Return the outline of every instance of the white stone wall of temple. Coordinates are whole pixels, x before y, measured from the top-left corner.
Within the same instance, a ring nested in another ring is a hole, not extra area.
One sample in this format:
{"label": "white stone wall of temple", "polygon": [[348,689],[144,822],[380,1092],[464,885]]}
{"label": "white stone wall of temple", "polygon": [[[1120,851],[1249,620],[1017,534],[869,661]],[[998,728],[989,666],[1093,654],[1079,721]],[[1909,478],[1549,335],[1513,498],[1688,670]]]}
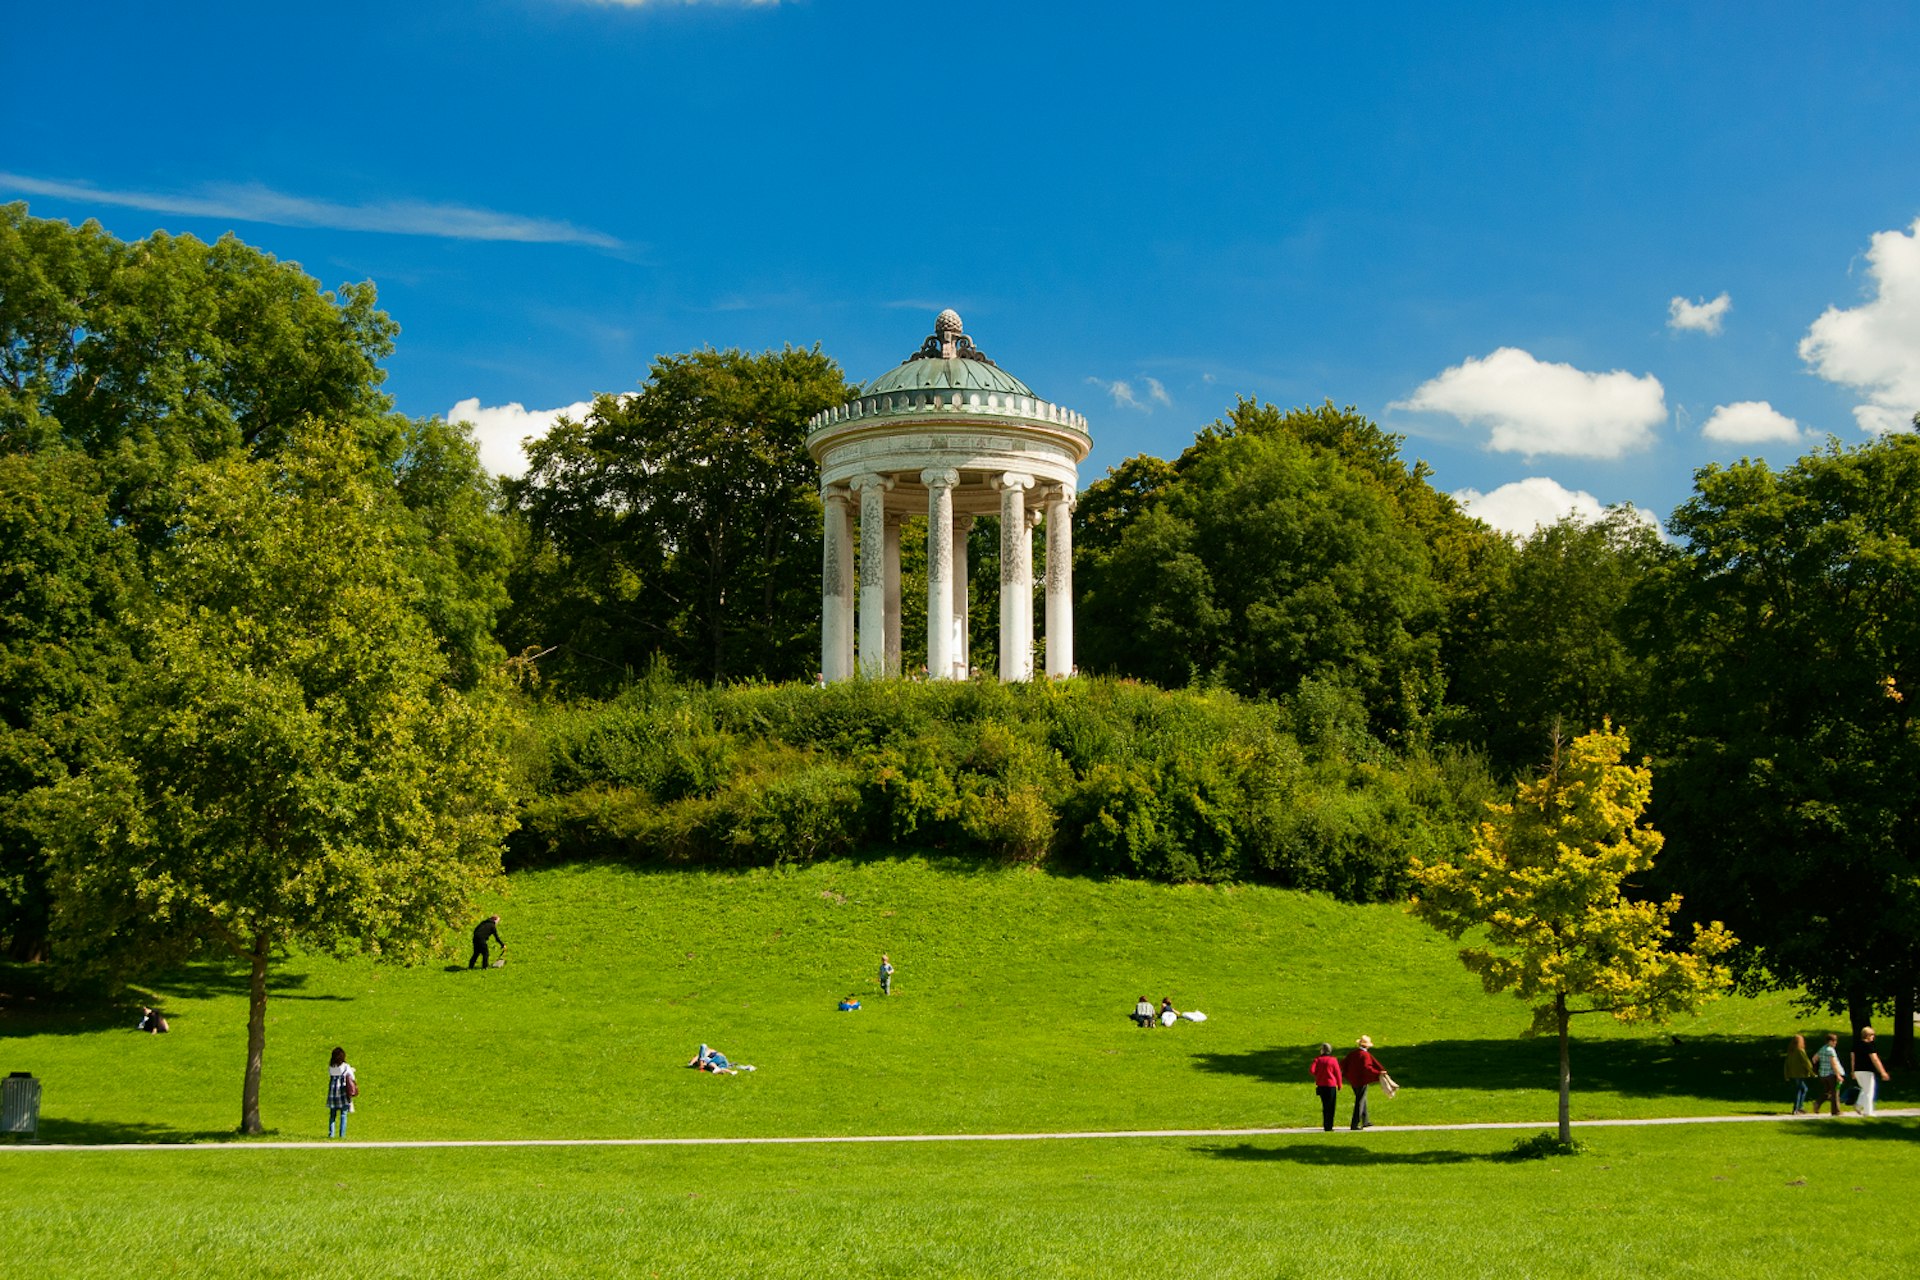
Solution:
{"label": "white stone wall of temple", "polygon": [[951,542],[952,582],[951,600],[952,640],[951,652],[954,670],[957,678],[967,678],[971,673],[969,622],[970,596],[968,542],[976,517],[970,514],[960,514],[953,517]]}
{"label": "white stone wall of temple", "polygon": [[890,478],[870,473],[856,477],[852,485],[860,500],[860,529],[858,670],[862,676],[873,680],[884,676],[885,632],[885,497],[892,484]]}

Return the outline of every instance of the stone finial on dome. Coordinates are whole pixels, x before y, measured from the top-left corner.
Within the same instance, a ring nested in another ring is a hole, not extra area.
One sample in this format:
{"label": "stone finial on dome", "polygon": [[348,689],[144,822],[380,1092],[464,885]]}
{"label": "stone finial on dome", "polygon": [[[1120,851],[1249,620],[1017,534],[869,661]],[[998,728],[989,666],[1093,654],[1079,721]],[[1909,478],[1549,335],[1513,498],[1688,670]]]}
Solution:
{"label": "stone finial on dome", "polygon": [[964,333],[961,317],[954,309],[944,309],[936,317],[934,334],[927,338],[919,351],[915,352],[905,363],[920,359],[970,359],[990,365],[994,363],[981,352]]}

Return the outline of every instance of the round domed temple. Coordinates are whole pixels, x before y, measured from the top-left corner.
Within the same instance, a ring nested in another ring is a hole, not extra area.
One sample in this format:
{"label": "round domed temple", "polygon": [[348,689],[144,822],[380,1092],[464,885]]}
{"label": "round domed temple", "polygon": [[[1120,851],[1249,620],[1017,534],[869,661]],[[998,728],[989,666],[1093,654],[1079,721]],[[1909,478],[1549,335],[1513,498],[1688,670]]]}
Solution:
{"label": "round domed temple", "polygon": [[[813,418],[806,445],[820,467],[825,517],[822,584],[822,676],[831,681],[900,673],[900,528],[905,517],[925,513],[928,527],[927,670],[932,678],[962,678],[969,672],[967,536],[977,516],[998,516],[1001,536],[1000,677],[1011,680],[1031,678],[1033,644],[1032,531],[1043,523],[1046,532],[1045,671],[1051,677],[1072,673],[1071,513],[1077,489],[1077,467],[1092,447],[1085,417],[1038,397],[974,346],[955,311],[937,317],[934,332],[910,358],[865,386],[859,397]],[[852,507],[857,503],[860,542],[856,585]]]}

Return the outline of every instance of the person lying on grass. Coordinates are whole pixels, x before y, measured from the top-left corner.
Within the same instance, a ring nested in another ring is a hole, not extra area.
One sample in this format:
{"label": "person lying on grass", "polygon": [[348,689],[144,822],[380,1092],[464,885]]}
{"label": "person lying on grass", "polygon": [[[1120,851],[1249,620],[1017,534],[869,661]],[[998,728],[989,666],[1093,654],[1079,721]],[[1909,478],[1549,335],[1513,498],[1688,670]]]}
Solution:
{"label": "person lying on grass", "polygon": [[733,1075],[741,1071],[756,1071],[755,1067],[748,1064],[732,1064],[723,1053],[703,1043],[694,1057],[685,1066],[709,1073]]}
{"label": "person lying on grass", "polygon": [[1155,1008],[1146,996],[1142,995],[1138,999],[1134,1012],[1128,1016],[1141,1028],[1150,1028],[1156,1020]]}
{"label": "person lying on grass", "polygon": [[862,1005],[856,995],[850,993],[841,1000],[837,1007],[837,1011],[858,1011]]}

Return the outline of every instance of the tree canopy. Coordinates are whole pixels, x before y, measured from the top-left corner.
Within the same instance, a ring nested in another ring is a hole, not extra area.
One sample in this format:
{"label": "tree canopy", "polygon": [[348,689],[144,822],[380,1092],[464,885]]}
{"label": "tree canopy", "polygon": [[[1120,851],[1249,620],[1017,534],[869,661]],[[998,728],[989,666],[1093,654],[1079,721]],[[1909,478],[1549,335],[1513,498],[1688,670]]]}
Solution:
{"label": "tree canopy", "polygon": [[1655,693],[1667,777],[1659,813],[1675,844],[1671,875],[1697,905],[1724,915],[1748,943],[1741,956],[1749,977],[1804,987],[1833,1008],[1848,1006],[1858,1026],[1881,1001],[1895,1003],[1899,1053],[1911,1054],[1913,993],[1920,980],[1920,696],[1920,437],[1902,434],[1849,449],[1833,444],[1777,472],[1758,460],[1705,468],[1696,475],[1694,495],[1672,518],[1686,548],[1657,583],[1646,644],[1661,666]]}
{"label": "tree canopy", "polygon": [[563,421],[530,446],[528,473],[507,487],[508,500],[524,525],[512,610],[502,629],[513,649],[554,650],[545,667],[564,687],[607,692],[663,654],[680,670],[706,681],[745,677],[804,678],[818,665],[820,506],[817,471],[804,445],[810,416],[855,394],[836,364],[818,351],[790,348],[758,355],[710,349],[657,359],[637,394],[600,396],[583,422]]}
{"label": "tree canopy", "polygon": [[383,508],[398,498],[369,482],[366,463],[348,434],[315,429],[293,436],[274,461],[224,458],[188,473],[176,532],[152,565],[153,604],[135,631],[138,665],[100,704],[95,733],[102,745],[87,768],[35,793],[38,830],[51,856],[55,934],[63,954],[113,973],[162,965],[211,949],[239,959],[250,971],[249,1043],[240,1128],[258,1133],[268,966],[289,945],[408,958],[422,953],[499,870],[501,841],[513,823],[503,748],[504,705],[486,682],[465,692],[450,682],[450,661],[421,611],[427,597]]}

